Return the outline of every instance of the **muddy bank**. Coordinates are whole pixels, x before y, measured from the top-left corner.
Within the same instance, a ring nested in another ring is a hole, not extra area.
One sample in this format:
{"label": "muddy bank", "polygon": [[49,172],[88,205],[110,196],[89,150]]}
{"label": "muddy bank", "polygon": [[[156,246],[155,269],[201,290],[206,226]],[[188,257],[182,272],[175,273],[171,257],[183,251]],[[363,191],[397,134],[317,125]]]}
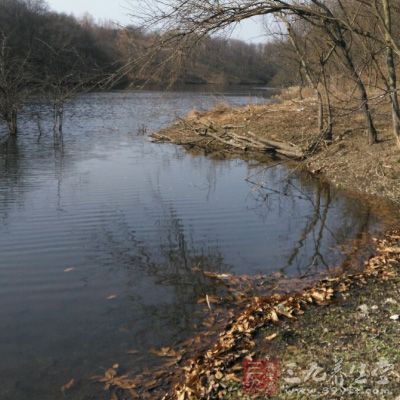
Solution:
{"label": "muddy bank", "polygon": [[221,105],[208,112],[193,111],[184,118],[176,121],[174,125],[153,135],[153,140],[178,144],[191,149],[201,149],[208,154],[220,157],[230,157],[239,155],[244,157],[261,159],[267,155],[287,157],[295,159],[298,167],[303,168],[337,186],[350,191],[381,198],[400,204],[400,155],[391,131],[390,111],[387,105],[381,103],[375,107],[375,119],[379,134],[379,143],[370,146],[365,132],[363,117],[359,112],[343,111],[339,103],[335,109],[333,143],[327,143],[319,138],[317,126],[317,104],[315,98],[310,96],[301,100],[297,98],[289,99],[277,98],[273,104],[257,105],[235,108]]}

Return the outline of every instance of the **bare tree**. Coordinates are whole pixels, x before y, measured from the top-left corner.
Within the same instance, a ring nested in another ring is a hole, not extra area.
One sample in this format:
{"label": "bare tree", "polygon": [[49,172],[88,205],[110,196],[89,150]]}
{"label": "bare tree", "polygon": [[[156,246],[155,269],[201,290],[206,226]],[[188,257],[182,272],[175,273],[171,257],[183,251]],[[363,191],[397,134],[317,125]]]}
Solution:
{"label": "bare tree", "polygon": [[52,108],[53,118],[53,131],[55,135],[62,135],[65,108],[65,104],[83,91],[88,89],[96,85],[101,75],[93,65],[88,65],[87,60],[76,49],[66,45],[57,49],[44,41],[40,41],[46,50],[47,62],[43,69],[43,73],[40,84],[42,92]]}
{"label": "bare tree", "polygon": [[13,56],[13,52],[8,45],[8,38],[6,34],[1,31],[0,36],[0,118],[6,123],[8,131],[10,135],[17,135],[18,128],[17,123],[18,113],[22,106],[28,94],[29,81],[27,69],[28,69],[29,54],[22,58]]}
{"label": "bare tree", "polygon": [[[335,49],[335,45],[330,45],[330,49],[324,54],[324,50],[322,46],[318,46],[314,44],[314,52],[317,56],[317,66],[306,51],[307,45],[301,46],[300,42],[308,42],[307,38],[312,32],[308,31],[304,32],[304,37],[299,37],[296,33],[294,28],[290,20],[285,15],[281,15],[280,18],[286,27],[289,40],[292,45],[308,83],[315,91],[318,102],[318,129],[322,138],[329,141],[332,141],[332,112],[327,84],[325,66],[331,57]],[[326,109],[327,119],[327,123],[325,127],[325,112],[324,108]],[[317,39],[312,34],[311,37],[311,41],[315,41]],[[325,97],[321,90],[321,85],[324,91]],[[324,96],[326,100],[326,108],[324,102]]]}
{"label": "bare tree", "polygon": [[[393,130],[397,143],[397,145],[400,149],[400,111],[397,90],[397,75],[395,65],[395,52],[397,45],[393,38],[392,15],[391,6],[388,0],[381,0],[382,6],[382,16],[380,19],[382,22],[384,30],[384,36],[386,43],[386,58],[388,74],[389,93],[391,101],[392,110]],[[377,1],[375,1],[375,8],[379,16],[379,9],[377,5]]]}

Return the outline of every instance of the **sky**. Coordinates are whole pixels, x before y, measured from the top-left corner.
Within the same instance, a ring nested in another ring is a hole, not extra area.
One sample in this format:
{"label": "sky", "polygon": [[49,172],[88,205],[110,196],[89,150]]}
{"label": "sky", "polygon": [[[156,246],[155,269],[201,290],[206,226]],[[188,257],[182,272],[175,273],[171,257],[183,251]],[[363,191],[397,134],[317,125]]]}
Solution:
{"label": "sky", "polygon": [[[112,20],[121,24],[124,25],[132,23],[132,18],[128,14],[133,11],[126,0],[46,0],[50,7],[50,8],[56,11],[74,15],[78,17],[82,16],[86,13],[90,14],[97,20]],[[266,41],[262,25],[262,20],[259,18],[254,19],[243,22],[235,28],[232,37],[244,40],[247,42],[256,43],[260,43]]]}

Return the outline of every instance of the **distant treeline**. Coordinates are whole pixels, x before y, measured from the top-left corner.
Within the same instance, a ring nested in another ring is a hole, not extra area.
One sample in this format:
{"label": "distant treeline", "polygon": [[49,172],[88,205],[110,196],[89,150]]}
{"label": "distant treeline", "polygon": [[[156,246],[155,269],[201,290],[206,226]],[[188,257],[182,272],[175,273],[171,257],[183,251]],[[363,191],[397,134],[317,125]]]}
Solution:
{"label": "distant treeline", "polygon": [[[90,75],[97,76],[110,74],[116,72],[128,62],[138,58],[153,41],[155,34],[146,32],[133,26],[121,28],[109,23],[98,24],[89,16],[77,19],[72,16],[50,11],[44,0],[0,0],[0,41],[14,59],[29,65],[31,83],[41,83],[49,79],[57,79],[74,80],[89,79]],[[218,84],[241,83],[269,83],[277,72],[277,68],[268,56],[271,45],[249,44],[239,40],[220,38],[206,38],[191,56],[176,80],[181,83],[214,83]],[[119,84],[139,83],[149,80],[155,83],[166,83],[171,78],[165,70],[165,76],[148,76],[142,71],[135,73],[136,69],[132,67]]]}

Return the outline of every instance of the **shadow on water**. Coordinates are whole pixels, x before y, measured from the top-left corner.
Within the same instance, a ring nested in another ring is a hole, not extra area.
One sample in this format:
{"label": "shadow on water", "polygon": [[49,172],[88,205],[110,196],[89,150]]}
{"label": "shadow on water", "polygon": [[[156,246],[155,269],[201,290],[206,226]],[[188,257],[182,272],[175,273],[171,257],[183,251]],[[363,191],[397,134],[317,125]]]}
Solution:
{"label": "shadow on water", "polygon": [[0,394],[1,400],[53,400],[61,396],[60,387],[73,378],[78,382],[72,394],[74,399],[92,399],[92,389],[78,380],[102,372],[116,362],[133,371],[149,368],[159,361],[147,351],[152,347],[171,346],[199,331],[204,308],[199,299],[224,293],[221,284],[204,276],[201,271],[224,273],[308,278],[326,272],[342,263],[347,269],[361,254],[352,254],[345,246],[364,239],[381,228],[381,218],[368,206],[285,166],[237,160],[214,160],[200,155],[194,156],[175,146],[153,144],[141,133],[143,125],[150,132],[170,123],[175,114],[184,114],[194,107],[209,107],[222,100],[239,105],[249,101],[249,97],[231,96],[222,97],[191,93],[115,92],[87,95],[68,106],[63,148],[55,146],[44,115],[41,120],[43,131],[39,141],[36,121],[28,113],[22,124],[21,135],[0,145],[0,317],[0,372],[2,379]]}
{"label": "shadow on water", "polygon": [[[298,237],[284,259],[285,263],[279,270],[283,275],[293,270],[297,276],[302,278],[311,275],[316,275],[325,270],[329,271],[333,266],[335,270],[338,265],[332,263],[332,259],[326,259],[329,254],[324,247],[324,242],[331,241],[332,245],[330,251],[337,251],[350,237],[352,245],[357,240],[367,243],[369,234],[374,232],[377,222],[377,218],[372,211],[370,203],[366,202],[362,205],[353,199],[344,197],[340,191],[334,189],[327,183],[315,181],[306,173],[293,175],[290,171],[281,181],[280,189],[267,187],[264,183],[248,179],[253,186],[251,195],[256,205],[254,210],[262,219],[267,220],[270,213],[274,213],[274,209],[282,209],[281,198],[290,198],[290,207],[295,208],[297,200],[308,203],[310,212],[303,218],[302,227],[299,232]],[[350,254],[346,253],[343,247],[343,257],[336,261],[344,267],[348,266]],[[336,221],[339,203],[340,205],[340,222]],[[272,197],[278,202],[278,206],[273,202]],[[302,253],[306,248],[306,258]],[[289,207],[286,203],[283,207]]]}
{"label": "shadow on water", "polygon": [[0,145],[1,162],[0,177],[2,184],[1,197],[0,197],[2,204],[10,203],[18,200],[15,192],[18,185],[21,180],[21,176],[22,172],[20,166],[18,138],[11,136],[10,137],[3,139]]}

